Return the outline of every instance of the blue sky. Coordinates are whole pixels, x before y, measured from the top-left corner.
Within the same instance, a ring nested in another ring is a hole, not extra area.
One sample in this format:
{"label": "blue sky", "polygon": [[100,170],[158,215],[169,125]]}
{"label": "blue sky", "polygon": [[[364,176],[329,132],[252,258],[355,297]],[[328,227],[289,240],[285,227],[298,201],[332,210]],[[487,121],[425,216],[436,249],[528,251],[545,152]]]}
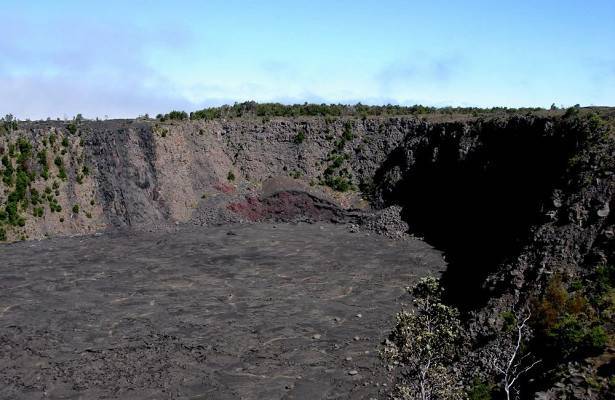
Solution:
{"label": "blue sky", "polygon": [[615,0],[425,1],[404,0],[217,1],[134,1],[0,0],[3,19],[0,40],[0,114],[12,113],[21,118],[63,117],[81,113],[88,117],[129,117],[178,109],[190,110],[237,101],[323,102],[413,104],[467,106],[495,106],[604,105],[615,106]]}

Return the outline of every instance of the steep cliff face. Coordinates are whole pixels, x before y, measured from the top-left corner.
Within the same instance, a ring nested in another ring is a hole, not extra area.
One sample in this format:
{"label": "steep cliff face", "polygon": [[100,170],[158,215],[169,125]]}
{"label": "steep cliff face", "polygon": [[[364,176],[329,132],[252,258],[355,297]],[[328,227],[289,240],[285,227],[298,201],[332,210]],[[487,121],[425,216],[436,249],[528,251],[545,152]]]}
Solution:
{"label": "steep cliff face", "polygon": [[615,218],[611,211],[615,205],[615,150],[612,126],[600,117],[569,115],[562,118],[520,117],[471,123],[426,124],[411,132],[387,158],[375,175],[374,203],[382,206],[397,204],[403,207],[402,216],[412,230],[446,253],[448,266],[443,278],[449,301],[465,312],[468,336],[472,344],[469,360],[462,361],[471,373],[491,370],[491,359],[479,350],[502,334],[503,316],[521,310],[531,310],[535,315],[532,320],[535,335],[527,348],[543,362],[535,371],[532,382],[524,382],[524,393],[537,393],[544,399],[573,398],[601,398],[613,388],[609,379],[615,366],[613,343],[613,266],[615,262]]}
{"label": "steep cliff face", "polygon": [[[404,207],[404,219],[411,224],[411,228],[447,251],[451,262],[465,265],[464,254],[471,254],[478,281],[484,278],[484,266],[495,264],[516,253],[528,237],[528,228],[544,222],[554,200],[574,189],[562,186],[571,175],[570,164],[587,143],[582,126],[573,126],[560,117],[513,117],[499,119],[431,122],[412,117],[392,118],[275,118],[271,120],[256,118],[204,121],[162,122],[134,120],[72,123],[54,122],[21,123],[17,130],[0,136],[0,152],[4,181],[0,186],[0,199],[5,210],[11,193],[16,191],[17,177],[22,170],[28,177],[19,200],[14,202],[23,221],[3,222],[10,239],[41,237],[46,234],[78,234],[110,227],[153,227],[194,220],[203,223],[223,222],[227,219],[243,218],[228,205],[273,194],[277,191],[297,188],[345,208],[367,208],[367,197],[376,208],[398,203]],[[275,190],[262,188],[271,179],[278,184]],[[79,205],[80,212],[72,213],[73,205]],[[21,152],[20,143],[28,145]]]}
{"label": "steep cliff face", "polygon": [[403,216],[410,224],[412,230],[421,233],[428,241],[445,250],[448,256],[449,266],[445,279],[453,300],[464,307],[474,307],[488,297],[490,292],[480,290],[488,274],[493,271],[494,266],[516,257],[532,236],[532,230],[543,225],[569,224],[578,226],[585,217],[600,230],[608,219],[597,217],[597,210],[608,207],[612,194],[612,176],[606,174],[613,161],[605,160],[587,181],[600,180],[600,187],[593,191],[595,198],[575,212],[588,216],[575,215],[570,209],[570,199],[578,195],[583,186],[572,187],[569,182],[574,161],[591,146],[596,147],[589,125],[573,120],[526,117],[514,117],[506,120],[493,120],[469,124],[453,123],[420,126],[417,130],[408,134],[400,146],[391,153],[376,174],[376,202],[382,205],[394,203],[404,206]]}
{"label": "steep cliff face", "polygon": [[[7,161],[1,172],[8,177],[0,188],[0,199],[6,208],[20,171],[29,177],[15,204],[18,216],[3,224],[9,240],[24,238],[87,233],[110,227],[154,228],[192,220],[203,224],[245,220],[245,215],[233,211],[232,204],[263,195],[263,183],[273,178],[278,187],[271,193],[292,188],[289,179],[299,182],[302,191],[345,208],[367,206],[355,189],[371,185],[373,175],[379,164],[403,137],[408,127],[417,122],[410,119],[307,119],[247,119],[186,122],[116,121],[69,123],[55,122],[23,123],[15,130],[0,137],[0,155]],[[37,192],[44,191],[48,185],[50,189],[42,201],[37,201]],[[28,143],[29,150],[20,151],[19,142]],[[41,163],[38,154],[45,152],[45,162]],[[72,212],[76,204],[81,212]]]}

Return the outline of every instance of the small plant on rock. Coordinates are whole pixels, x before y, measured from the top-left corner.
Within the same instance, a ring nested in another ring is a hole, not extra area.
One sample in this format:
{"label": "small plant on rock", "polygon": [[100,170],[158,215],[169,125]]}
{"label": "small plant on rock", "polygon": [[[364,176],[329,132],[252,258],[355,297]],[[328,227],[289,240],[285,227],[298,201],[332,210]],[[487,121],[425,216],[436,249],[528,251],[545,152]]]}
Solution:
{"label": "small plant on rock", "polygon": [[296,144],[300,144],[304,142],[306,137],[305,133],[302,131],[301,131],[297,133],[298,134],[294,137],[293,142]]}

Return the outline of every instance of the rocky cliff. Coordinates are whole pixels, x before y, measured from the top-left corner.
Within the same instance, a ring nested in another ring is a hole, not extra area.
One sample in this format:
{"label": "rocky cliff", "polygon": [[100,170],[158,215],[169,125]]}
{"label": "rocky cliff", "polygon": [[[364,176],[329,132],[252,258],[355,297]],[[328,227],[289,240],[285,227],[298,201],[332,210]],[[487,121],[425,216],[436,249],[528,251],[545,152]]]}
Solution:
{"label": "rocky cliff", "polygon": [[[246,219],[244,214],[231,211],[240,209],[243,202],[256,198],[266,192],[267,196],[290,189],[308,193],[344,208],[366,207],[357,188],[369,185],[376,169],[416,121],[401,119],[340,119],[332,121],[315,118],[299,119],[276,119],[268,121],[246,119],[186,122],[118,121],[69,123],[55,122],[21,123],[17,129],[0,136],[0,154],[5,162],[2,172],[6,178],[0,187],[0,197],[5,208],[10,204],[16,204],[16,212],[3,218],[8,239],[39,238],[46,235],[87,233],[110,227],[155,228],[179,222],[219,223]],[[21,189],[17,190],[18,176],[22,176]],[[19,191],[18,195],[9,201],[10,194]],[[79,212],[72,212],[75,205],[79,207]]]}

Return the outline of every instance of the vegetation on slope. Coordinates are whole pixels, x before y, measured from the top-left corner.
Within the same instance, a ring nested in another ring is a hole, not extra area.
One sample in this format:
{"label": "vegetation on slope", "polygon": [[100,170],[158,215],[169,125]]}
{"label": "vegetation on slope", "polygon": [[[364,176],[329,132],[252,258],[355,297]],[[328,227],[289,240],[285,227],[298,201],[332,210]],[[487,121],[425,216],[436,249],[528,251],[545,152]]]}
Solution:
{"label": "vegetation on slope", "polygon": [[420,105],[407,106],[393,105],[385,105],[381,106],[357,104],[353,105],[337,104],[312,104],[308,103],[288,105],[277,103],[259,103],[250,101],[231,105],[225,105],[218,107],[212,107],[188,113],[184,111],[175,111],[165,114],[159,114],[156,118],[162,121],[169,120],[212,120],[222,118],[262,117],[266,118],[277,117],[345,117],[392,116],[414,116],[439,114],[446,115],[452,115],[456,114],[467,115],[523,114],[530,112],[545,111],[541,108],[517,108],[495,107],[489,109],[474,107],[432,107]]}
{"label": "vegetation on slope", "polygon": [[[84,176],[88,171],[80,150],[72,147],[71,142],[79,142],[81,147],[83,142],[77,139],[81,134],[78,120],[72,121],[65,126],[65,130],[51,128],[48,132],[33,136],[19,130],[18,122],[9,115],[2,119],[2,133],[0,137],[0,155],[1,161],[0,174],[2,178],[0,185],[0,241],[8,240],[10,232],[12,237],[24,239],[28,236],[24,229],[29,218],[44,219],[47,211],[51,213],[62,213],[62,207],[59,203],[61,186],[67,181],[69,173],[74,175],[78,184],[82,183]],[[69,171],[71,167],[76,171]],[[65,218],[60,217],[60,222]]]}

